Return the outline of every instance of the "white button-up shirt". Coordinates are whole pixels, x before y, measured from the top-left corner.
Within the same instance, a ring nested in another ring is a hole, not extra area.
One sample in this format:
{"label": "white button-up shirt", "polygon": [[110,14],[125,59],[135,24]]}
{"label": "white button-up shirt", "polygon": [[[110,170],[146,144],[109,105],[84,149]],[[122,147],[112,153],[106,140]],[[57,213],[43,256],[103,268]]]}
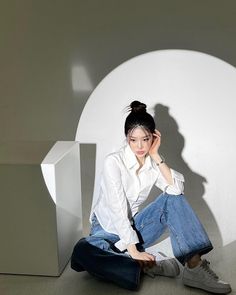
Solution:
{"label": "white button-up shirt", "polygon": [[139,170],[138,175],[136,172],[139,167],[139,164],[135,155],[128,144],[116,152],[108,155],[105,160],[98,199],[92,209],[92,213],[95,213],[99,222],[104,229],[108,232],[116,234],[120,237],[120,240],[114,245],[122,251],[126,249],[129,244],[135,244],[139,242],[138,236],[131,225],[131,219],[138,211],[139,207],[147,198],[154,184],[163,191],[169,194],[178,195],[183,193],[184,185],[183,187],[184,178],[182,174],[170,168],[173,180],[173,184],[169,185],[161,173],[156,163],[152,160],[150,156],[146,157],[143,167]]}

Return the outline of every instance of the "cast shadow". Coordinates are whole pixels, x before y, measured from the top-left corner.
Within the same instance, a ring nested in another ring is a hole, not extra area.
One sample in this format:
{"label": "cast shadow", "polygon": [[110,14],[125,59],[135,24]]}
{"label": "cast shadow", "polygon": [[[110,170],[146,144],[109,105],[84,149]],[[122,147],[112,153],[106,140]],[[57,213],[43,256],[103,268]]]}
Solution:
{"label": "cast shadow", "polygon": [[[214,246],[222,248],[222,240],[220,232],[215,219],[210,209],[207,204],[203,198],[205,191],[204,184],[208,181],[205,177],[191,170],[191,168],[184,160],[182,156],[182,152],[184,147],[185,141],[183,135],[179,131],[178,125],[176,121],[169,113],[169,108],[166,106],[161,104],[157,104],[154,109],[155,111],[154,118],[157,128],[161,132],[162,136],[162,140],[160,149],[160,153],[164,156],[168,165],[175,170],[183,174],[185,178],[185,189],[184,194],[186,195],[187,199],[200,219],[204,226]],[[150,198],[153,198],[159,193],[155,187],[151,194]]]}

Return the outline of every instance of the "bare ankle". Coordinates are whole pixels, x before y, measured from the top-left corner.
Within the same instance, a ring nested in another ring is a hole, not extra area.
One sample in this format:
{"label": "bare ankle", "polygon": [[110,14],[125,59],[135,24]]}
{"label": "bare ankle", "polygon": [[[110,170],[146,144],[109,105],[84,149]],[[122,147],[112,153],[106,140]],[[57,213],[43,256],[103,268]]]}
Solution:
{"label": "bare ankle", "polygon": [[193,256],[190,260],[187,261],[187,265],[189,268],[193,268],[197,266],[201,263],[201,259],[200,255],[196,254],[198,255]]}

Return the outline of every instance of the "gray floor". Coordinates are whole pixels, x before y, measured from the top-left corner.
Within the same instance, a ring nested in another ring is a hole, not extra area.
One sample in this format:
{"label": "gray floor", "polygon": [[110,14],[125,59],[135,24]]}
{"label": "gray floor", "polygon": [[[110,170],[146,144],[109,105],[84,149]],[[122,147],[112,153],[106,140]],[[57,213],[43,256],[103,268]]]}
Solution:
{"label": "gray floor", "polygon": [[[112,284],[97,280],[85,272],[79,273],[74,272],[68,264],[61,276],[57,278],[51,277],[28,276],[18,275],[0,275],[0,295],[30,295],[34,294],[41,295],[56,295],[65,294],[70,295],[87,294],[109,294],[112,292],[113,295],[120,294],[138,293],[135,292],[124,290]],[[208,255],[212,268],[224,279],[230,282],[233,290],[232,294],[236,294],[236,267],[235,263],[236,259],[236,251],[235,242],[234,244],[221,248],[217,248]],[[157,277],[153,279],[145,276],[142,281],[138,294],[152,295],[161,294],[206,294],[206,292],[195,289],[191,289],[182,285],[181,280],[181,275],[179,278],[173,279],[162,277]]]}
{"label": "gray floor", "polygon": [[[84,272],[82,273],[77,273],[71,270],[68,264],[62,275],[58,278],[27,276],[1,275],[0,278],[1,294],[8,295],[48,294],[68,294],[72,295],[76,294],[108,294],[112,291],[112,294],[123,294],[134,293],[131,291],[124,290],[111,284],[96,280],[88,274]],[[154,280],[148,277],[144,277],[138,294],[169,294],[207,294],[204,292],[199,290],[187,288],[183,286],[180,278],[174,279],[170,279],[162,277],[156,277]],[[223,271],[224,275],[232,284],[233,289],[236,290],[236,285],[234,280],[236,272],[231,270]],[[234,290],[232,294],[236,294]]]}

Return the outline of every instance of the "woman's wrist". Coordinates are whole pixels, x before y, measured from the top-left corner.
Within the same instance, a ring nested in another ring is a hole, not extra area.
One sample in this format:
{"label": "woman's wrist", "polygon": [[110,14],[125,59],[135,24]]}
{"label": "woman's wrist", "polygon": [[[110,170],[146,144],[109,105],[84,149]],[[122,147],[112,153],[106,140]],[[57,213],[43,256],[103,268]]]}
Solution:
{"label": "woman's wrist", "polygon": [[166,161],[164,159],[159,153],[155,153],[157,154],[151,155],[151,157],[155,162],[158,166]]}
{"label": "woman's wrist", "polygon": [[135,244],[129,244],[127,247],[128,252],[131,256],[136,254],[138,251]]}

